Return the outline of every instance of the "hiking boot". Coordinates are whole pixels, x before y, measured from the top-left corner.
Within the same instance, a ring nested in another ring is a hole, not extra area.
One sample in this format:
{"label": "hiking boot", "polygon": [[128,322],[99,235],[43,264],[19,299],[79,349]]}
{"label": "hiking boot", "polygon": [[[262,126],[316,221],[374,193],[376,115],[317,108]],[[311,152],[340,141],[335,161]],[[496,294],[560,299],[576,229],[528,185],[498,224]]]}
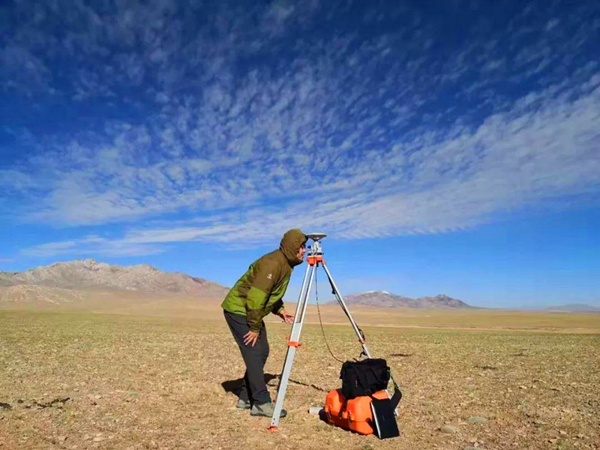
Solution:
{"label": "hiking boot", "polygon": [[251,409],[251,404],[249,400],[244,400],[240,398],[237,403],[236,407],[239,409],[248,410],[246,409]]}
{"label": "hiking boot", "polygon": [[[259,404],[253,404],[251,410],[251,416],[257,416],[272,417],[275,407],[275,405],[271,402],[267,403]],[[287,414],[286,410],[282,409],[280,416],[282,418],[286,416]]]}

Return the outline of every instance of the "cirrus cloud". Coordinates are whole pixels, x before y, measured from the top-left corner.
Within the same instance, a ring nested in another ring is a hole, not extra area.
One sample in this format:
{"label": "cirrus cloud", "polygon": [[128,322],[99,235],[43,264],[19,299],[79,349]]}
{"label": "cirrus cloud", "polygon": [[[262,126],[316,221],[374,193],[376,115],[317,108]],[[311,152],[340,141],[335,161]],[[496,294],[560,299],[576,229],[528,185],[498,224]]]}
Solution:
{"label": "cirrus cloud", "polygon": [[[253,243],[294,226],[314,226],[348,239],[445,232],[476,226],[522,208],[567,207],[573,197],[593,205],[600,187],[600,65],[595,42],[600,38],[599,9],[595,2],[582,2],[567,16],[558,2],[540,10],[535,2],[496,16],[499,23],[492,27],[489,15],[477,14],[479,2],[467,2],[466,27],[447,31],[443,18],[451,9],[427,16],[419,9],[387,5],[384,15],[375,6],[276,2],[243,10],[233,3],[200,7],[196,2],[163,1],[147,5],[135,2],[109,11],[81,1],[64,16],[65,33],[42,42],[39,33],[56,23],[66,4],[29,5],[37,13],[8,27],[14,40],[0,52],[10,70],[0,71],[6,99],[37,95],[37,117],[48,118],[56,101],[64,106],[67,120],[49,131],[26,121],[7,124],[13,142],[28,151],[0,166],[4,204],[12,206],[12,220],[45,222],[57,227],[84,226],[77,239],[29,248],[31,255],[94,250],[112,254],[156,252],[169,243],[185,241],[218,241],[233,245]],[[85,233],[85,226],[104,224],[120,227],[119,237],[101,238]],[[56,63],[60,59],[73,70],[67,78]],[[143,217],[157,225],[141,228],[136,222]],[[15,77],[25,63],[29,79]],[[352,26],[351,17],[363,17],[359,27]]]}

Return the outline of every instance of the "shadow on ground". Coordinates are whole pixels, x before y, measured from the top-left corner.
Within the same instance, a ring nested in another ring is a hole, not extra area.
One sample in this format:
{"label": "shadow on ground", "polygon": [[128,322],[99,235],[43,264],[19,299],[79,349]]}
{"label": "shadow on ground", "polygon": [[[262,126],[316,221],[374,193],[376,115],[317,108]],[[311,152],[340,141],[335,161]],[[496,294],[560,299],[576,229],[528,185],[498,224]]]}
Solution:
{"label": "shadow on ground", "polygon": [[[239,397],[244,382],[243,378],[239,378],[232,380],[228,380],[221,383],[221,385],[225,392],[232,393]],[[290,378],[289,382],[295,384],[313,388],[314,389],[321,392],[328,392],[327,390],[320,387],[314,384],[309,384],[294,380]],[[266,373],[264,377],[265,377],[265,383],[271,387],[270,381],[281,378],[279,374]]]}
{"label": "shadow on ground", "polygon": [[[221,385],[225,391],[225,392],[232,393],[239,397],[244,381],[243,377],[238,379],[223,381]],[[264,377],[267,385],[273,380],[279,378],[279,375],[267,373]]]}

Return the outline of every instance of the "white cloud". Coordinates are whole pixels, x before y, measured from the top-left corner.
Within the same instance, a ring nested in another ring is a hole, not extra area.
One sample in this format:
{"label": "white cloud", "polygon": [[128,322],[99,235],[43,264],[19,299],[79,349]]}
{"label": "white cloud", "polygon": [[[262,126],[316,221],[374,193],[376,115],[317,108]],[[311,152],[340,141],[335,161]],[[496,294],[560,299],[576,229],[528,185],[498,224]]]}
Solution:
{"label": "white cloud", "polygon": [[[104,119],[89,130],[63,132],[38,139],[35,152],[18,167],[0,172],[16,181],[10,196],[24,201],[16,212],[22,220],[49,222],[55,226],[121,224],[121,237],[102,240],[103,251],[155,252],[169,242],[214,240],[232,245],[264,239],[298,225],[316,227],[345,238],[376,237],[410,233],[436,233],[472,227],[519,208],[534,207],[569,196],[583,196],[598,193],[599,96],[600,67],[592,61],[582,65],[580,60],[598,32],[597,22],[564,17],[555,25],[553,7],[538,18],[536,8],[527,8],[504,28],[488,29],[483,22],[466,31],[465,42],[445,48],[437,25],[404,8],[398,15],[407,25],[381,35],[362,35],[360,30],[346,30],[324,37],[305,32],[314,23],[341,12],[315,2],[296,3],[276,2],[267,8],[255,7],[250,15],[221,5],[205,13],[218,19],[203,27],[190,27],[181,3],[165,1],[146,6],[134,2],[106,15],[81,2],[65,15],[65,40],[49,42],[45,51],[28,49],[27,38],[63,7],[47,6],[20,33],[15,42],[47,66],[52,57],[66,49],[76,67],[71,84],[55,85],[84,103],[110,98],[144,112],[139,120]],[[141,229],[130,223],[141,218],[159,219],[175,212],[190,220]],[[82,237],[75,246],[34,248],[29,251],[49,252],[100,248],[99,244]],[[386,18],[372,13],[367,23],[384,23]],[[187,5],[189,14],[198,12],[194,5]],[[98,64],[79,64],[92,58]]]}
{"label": "white cloud", "polygon": [[[114,246],[149,245],[190,241],[209,241],[233,244],[252,243],[279,235],[287,229],[298,226],[325,230],[339,237],[348,239],[389,236],[401,234],[446,232],[474,226],[492,220],[494,215],[546,201],[559,201],[564,195],[583,195],[597,193],[600,183],[600,88],[593,79],[578,99],[572,100],[572,92],[555,99],[547,99],[539,109],[531,111],[525,106],[518,110],[492,116],[474,131],[462,128],[437,135],[418,136],[414,141],[396,147],[391,151],[373,154],[373,160],[366,159],[341,168],[330,184],[319,185],[319,176],[308,176],[300,191],[303,195],[279,205],[247,207],[235,212],[205,217],[202,226],[179,226],[175,223],[168,227],[130,231],[120,238],[110,241]],[[260,175],[248,179],[249,189],[260,189],[252,184],[263,182]],[[91,210],[106,212],[97,204],[92,204]],[[403,156],[417,148],[409,160]]]}
{"label": "white cloud", "polygon": [[131,243],[122,242],[118,240],[111,240],[94,236],[90,236],[80,239],[43,244],[25,249],[21,253],[28,256],[41,257],[49,257],[66,254],[75,255],[95,255],[117,257],[125,257],[145,255],[160,253],[166,249],[155,246]]}

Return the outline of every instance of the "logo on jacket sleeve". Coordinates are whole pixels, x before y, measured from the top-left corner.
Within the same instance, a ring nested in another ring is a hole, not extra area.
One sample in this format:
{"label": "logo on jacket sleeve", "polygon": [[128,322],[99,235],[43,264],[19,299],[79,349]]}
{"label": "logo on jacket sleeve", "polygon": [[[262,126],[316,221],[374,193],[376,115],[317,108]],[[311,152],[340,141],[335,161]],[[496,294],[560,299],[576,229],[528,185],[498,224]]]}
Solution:
{"label": "logo on jacket sleeve", "polygon": [[271,273],[267,275],[267,277],[270,281],[272,278],[272,274]]}

